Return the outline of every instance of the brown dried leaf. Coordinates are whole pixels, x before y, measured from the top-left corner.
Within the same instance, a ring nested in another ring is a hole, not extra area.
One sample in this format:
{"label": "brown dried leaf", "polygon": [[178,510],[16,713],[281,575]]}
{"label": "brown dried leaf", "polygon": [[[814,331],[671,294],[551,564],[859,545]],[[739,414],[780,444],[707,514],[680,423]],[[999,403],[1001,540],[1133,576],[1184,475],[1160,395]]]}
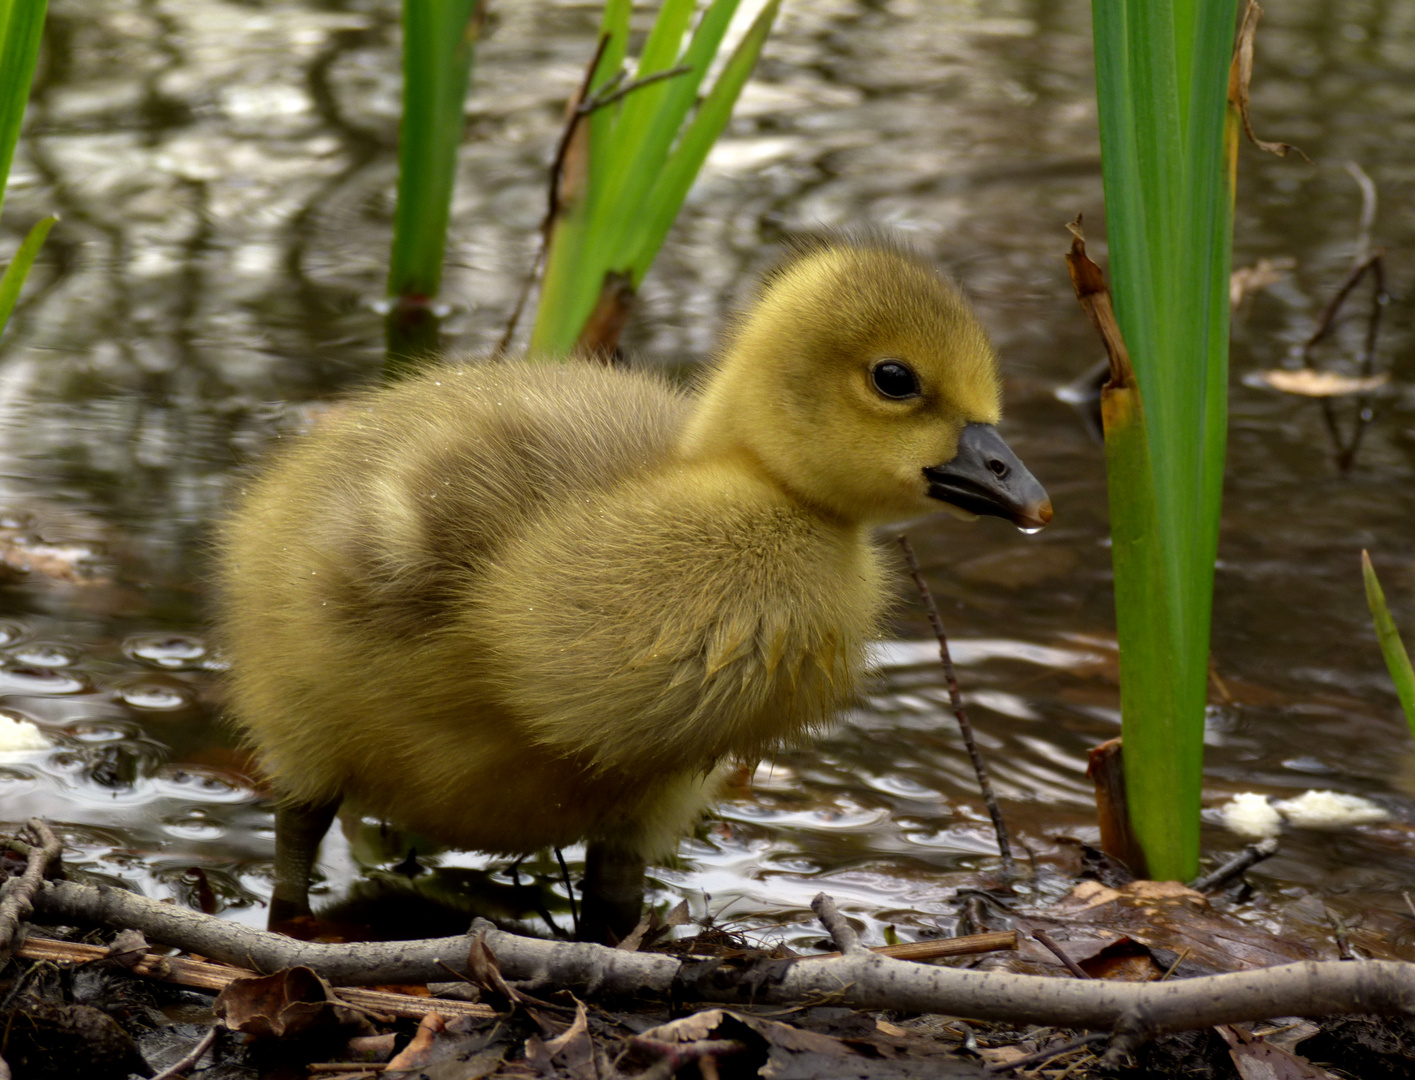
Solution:
{"label": "brown dried leaf", "polygon": [[638,951],[646,934],[650,931],[654,920],[653,911],[645,915],[628,935],[614,947],[619,950],[633,952]]}
{"label": "brown dried leaf", "polygon": [[499,963],[494,953],[486,942],[486,934],[483,929],[474,940],[470,948],[468,963],[468,975],[472,982],[483,990],[495,993],[514,1005],[525,1003],[526,997],[507,984],[499,969]]}
{"label": "brown dried leaf", "polygon": [[1303,396],[1321,398],[1373,392],[1389,382],[1389,373],[1381,373],[1367,377],[1355,377],[1303,368],[1296,370],[1273,369],[1259,372],[1256,378],[1274,388],[1285,393]]}
{"label": "brown dried leaf", "polygon": [[398,1054],[388,1061],[385,1071],[392,1072],[422,1068],[431,1064],[438,1036],[446,1029],[446,1021],[439,1013],[431,1012],[422,1018],[413,1038]]}
{"label": "brown dried leaf", "polygon": [[1094,882],[1082,882],[1058,906],[1035,915],[1038,925],[1061,927],[1065,932],[1052,931],[1069,954],[1079,959],[1077,938],[1104,939],[1096,948],[1102,948],[1125,936],[1150,950],[1162,952],[1156,959],[1167,967],[1173,956],[1183,956],[1188,964],[1207,971],[1236,971],[1316,958],[1313,950],[1299,942],[1275,938],[1268,932],[1212,910],[1204,896],[1177,882],[1136,881],[1122,889],[1111,889]]}
{"label": "brown dried leaf", "polygon": [[1305,1058],[1273,1045],[1241,1028],[1224,1025],[1215,1029],[1229,1045],[1231,1056],[1242,1080],[1337,1080],[1333,1074],[1315,1066]]}
{"label": "brown dried leaf", "polygon": [[1073,957],[1081,968],[1093,979],[1134,982],[1159,980],[1164,974],[1164,969],[1157,963],[1150,950],[1127,936],[1118,939],[1085,958]]}
{"label": "brown dried leaf", "polygon": [[383,1034],[368,1036],[357,1036],[349,1040],[344,1049],[347,1056],[356,1061],[387,1062],[392,1056],[397,1036],[396,1032],[387,1032]]}
{"label": "brown dried leaf", "polygon": [[1108,287],[1100,267],[1086,255],[1081,214],[1067,226],[1073,237],[1071,248],[1066,257],[1068,270],[1078,301],[1102,339],[1110,363],[1110,377],[1105,386],[1110,389],[1124,389],[1134,385],[1135,378],[1127,347],[1115,317]]}
{"label": "brown dried leaf", "polygon": [[115,936],[108,952],[108,958],[120,966],[130,970],[135,968],[146,960],[149,947],[144,935],[140,931],[128,929],[122,931]]}
{"label": "brown dried leaf", "polygon": [[[576,1015],[570,1027],[559,1035],[543,1042],[533,1036],[527,1041],[527,1058],[544,1076],[554,1072],[553,1063],[558,1059],[564,1070],[573,1080],[597,1080],[594,1047],[588,1029],[586,1006],[576,998]],[[541,1044],[535,1050],[536,1056],[533,1060],[531,1045],[533,1041]],[[540,1066],[543,1060],[545,1067]]]}
{"label": "brown dried leaf", "polygon": [[1292,150],[1311,165],[1311,160],[1302,150],[1290,144],[1279,142],[1266,142],[1257,138],[1251,124],[1249,112],[1250,108],[1249,89],[1252,74],[1255,36],[1258,21],[1263,12],[1255,0],[1249,0],[1238,35],[1230,71],[1228,91],[1228,99],[1231,105],[1238,110],[1245,133],[1251,142],[1260,149],[1284,158]]}
{"label": "brown dried leaf", "polygon": [[358,1013],[337,1002],[328,983],[308,967],[288,968],[268,976],[235,979],[222,989],[214,1005],[215,1016],[229,1029],[243,1032],[259,1038],[274,1038],[296,1035],[315,1026],[358,1023],[361,1019]]}

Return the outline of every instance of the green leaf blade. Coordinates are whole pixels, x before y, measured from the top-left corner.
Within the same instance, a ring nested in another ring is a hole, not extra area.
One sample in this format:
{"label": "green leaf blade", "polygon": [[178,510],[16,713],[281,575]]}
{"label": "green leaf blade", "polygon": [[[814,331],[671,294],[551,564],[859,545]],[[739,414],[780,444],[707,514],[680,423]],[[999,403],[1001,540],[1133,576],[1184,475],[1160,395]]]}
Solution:
{"label": "green leaf blade", "polygon": [[[1187,880],[1196,871],[1204,714],[1207,697],[1209,638],[1227,420],[1228,281],[1231,262],[1232,192],[1227,85],[1237,11],[1235,0],[1092,0],[1107,223],[1116,314],[1131,354],[1144,405],[1149,469],[1110,474],[1113,530],[1126,515],[1155,513],[1156,531],[1147,542],[1156,548],[1164,579],[1163,601],[1126,579],[1139,571],[1114,552],[1120,653],[1139,651],[1148,663],[1165,663],[1151,638],[1165,627],[1172,683],[1146,673],[1130,675],[1141,687],[1122,693],[1126,768],[1134,828],[1154,874]],[[1147,556],[1142,565],[1145,579],[1156,569]]]}
{"label": "green leaf blade", "polygon": [[47,7],[47,0],[0,0],[0,205],[3,205],[3,197],[28,98],[37,59]]}
{"label": "green leaf blade", "polygon": [[1415,673],[1398,629],[1391,615],[1381,586],[1367,551],[1362,551],[1362,565],[1365,590],[1383,657],[1395,686],[1402,708],[1413,736],[1415,736]]}
{"label": "green leaf blade", "polygon": [[399,144],[399,179],[388,287],[389,296],[431,299],[439,289],[459,149],[464,128],[464,103],[470,72],[474,41],[473,29],[478,0],[405,0],[403,12],[404,40],[404,102]]}
{"label": "green leaf blade", "polygon": [[711,148],[729,121],[740,93],[755,67],[780,7],[780,0],[771,0],[758,15],[730,58],[708,95],[704,98],[649,192],[637,239],[624,267],[637,287],[660,248]]}
{"label": "green leaf blade", "polygon": [[17,302],[30,270],[52,226],[58,219],[57,215],[52,215],[39,221],[31,228],[11,262],[0,277],[0,334],[4,330]]}

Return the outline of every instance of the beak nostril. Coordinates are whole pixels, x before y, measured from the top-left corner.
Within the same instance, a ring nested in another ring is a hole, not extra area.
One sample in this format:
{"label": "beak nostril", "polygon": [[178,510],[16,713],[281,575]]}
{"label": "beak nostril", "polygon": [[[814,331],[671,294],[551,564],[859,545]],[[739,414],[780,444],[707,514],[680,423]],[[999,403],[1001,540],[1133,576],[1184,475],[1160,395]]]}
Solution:
{"label": "beak nostril", "polygon": [[1004,461],[997,459],[992,459],[988,461],[988,468],[999,478],[1005,478],[1010,471],[1008,465]]}

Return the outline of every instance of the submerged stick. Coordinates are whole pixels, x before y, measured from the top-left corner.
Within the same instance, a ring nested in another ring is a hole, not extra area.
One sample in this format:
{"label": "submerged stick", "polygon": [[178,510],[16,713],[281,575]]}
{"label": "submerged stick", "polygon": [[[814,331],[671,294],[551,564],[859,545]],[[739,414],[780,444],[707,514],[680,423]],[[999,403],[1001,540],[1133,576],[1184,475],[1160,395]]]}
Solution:
{"label": "submerged stick", "polygon": [[1005,873],[1010,876],[1016,869],[1006,828],[990,780],[986,765],[976,744],[971,726],[962,702],[961,694],[941,618],[909,540],[902,532],[897,538],[906,558],[910,572],[921,598],[938,641],[951,704],[978,781],[979,787],[993,825]]}
{"label": "submerged stick", "polygon": [[[1375,355],[1383,308],[1389,301],[1385,280],[1383,247],[1370,248],[1370,235],[1376,212],[1377,194],[1374,182],[1355,162],[1347,162],[1346,169],[1361,189],[1362,205],[1352,263],[1347,275],[1323,310],[1313,331],[1298,349],[1298,356],[1304,368],[1315,370],[1312,353],[1314,349],[1330,332],[1341,309],[1368,272],[1373,280],[1370,308],[1367,316],[1366,331],[1356,359],[1362,377],[1369,378],[1373,373]],[[1345,439],[1341,432],[1334,401],[1330,398],[1322,398],[1323,415],[1334,446],[1338,470],[1344,474],[1353,466],[1366,429],[1373,418],[1368,396],[1363,394],[1357,398],[1356,413],[1350,439]]]}
{"label": "submerged stick", "polygon": [[1268,838],[1247,847],[1210,873],[1199,878],[1192,882],[1189,887],[1200,893],[1213,891],[1239,876],[1251,867],[1275,854],[1280,846],[1275,838]]}

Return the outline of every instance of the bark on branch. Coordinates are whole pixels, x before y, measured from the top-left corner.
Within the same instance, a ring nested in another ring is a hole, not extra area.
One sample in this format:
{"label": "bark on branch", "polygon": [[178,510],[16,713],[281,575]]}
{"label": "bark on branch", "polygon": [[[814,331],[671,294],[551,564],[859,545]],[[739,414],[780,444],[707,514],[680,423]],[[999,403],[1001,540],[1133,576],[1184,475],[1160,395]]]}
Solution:
{"label": "bark on branch", "polygon": [[[566,987],[579,995],[674,995],[679,1000],[788,1003],[832,1001],[861,1009],[887,1009],[1148,1035],[1288,1015],[1314,1016],[1344,1013],[1415,1014],[1415,964],[1391,961],[1306,962],[1247,972],[1151,983],[1071,980],[922,966],[861,950],[830,960],[797,959],[734,964],[711,961],[685,964],[668,956],[632,953],[589,944],[530,939],[499,931],[478,919],[473,932],[483,931],[505,977],[532,986]],[[118,889],[48,882],[35,897],[35,909],[50,919],[140,929],[148,938],[264,972],[305,964],[336,985],[437,981],[451,968],[464,973],[473,936],[387,944],[334,945],[299,942],[154,901]]]}

